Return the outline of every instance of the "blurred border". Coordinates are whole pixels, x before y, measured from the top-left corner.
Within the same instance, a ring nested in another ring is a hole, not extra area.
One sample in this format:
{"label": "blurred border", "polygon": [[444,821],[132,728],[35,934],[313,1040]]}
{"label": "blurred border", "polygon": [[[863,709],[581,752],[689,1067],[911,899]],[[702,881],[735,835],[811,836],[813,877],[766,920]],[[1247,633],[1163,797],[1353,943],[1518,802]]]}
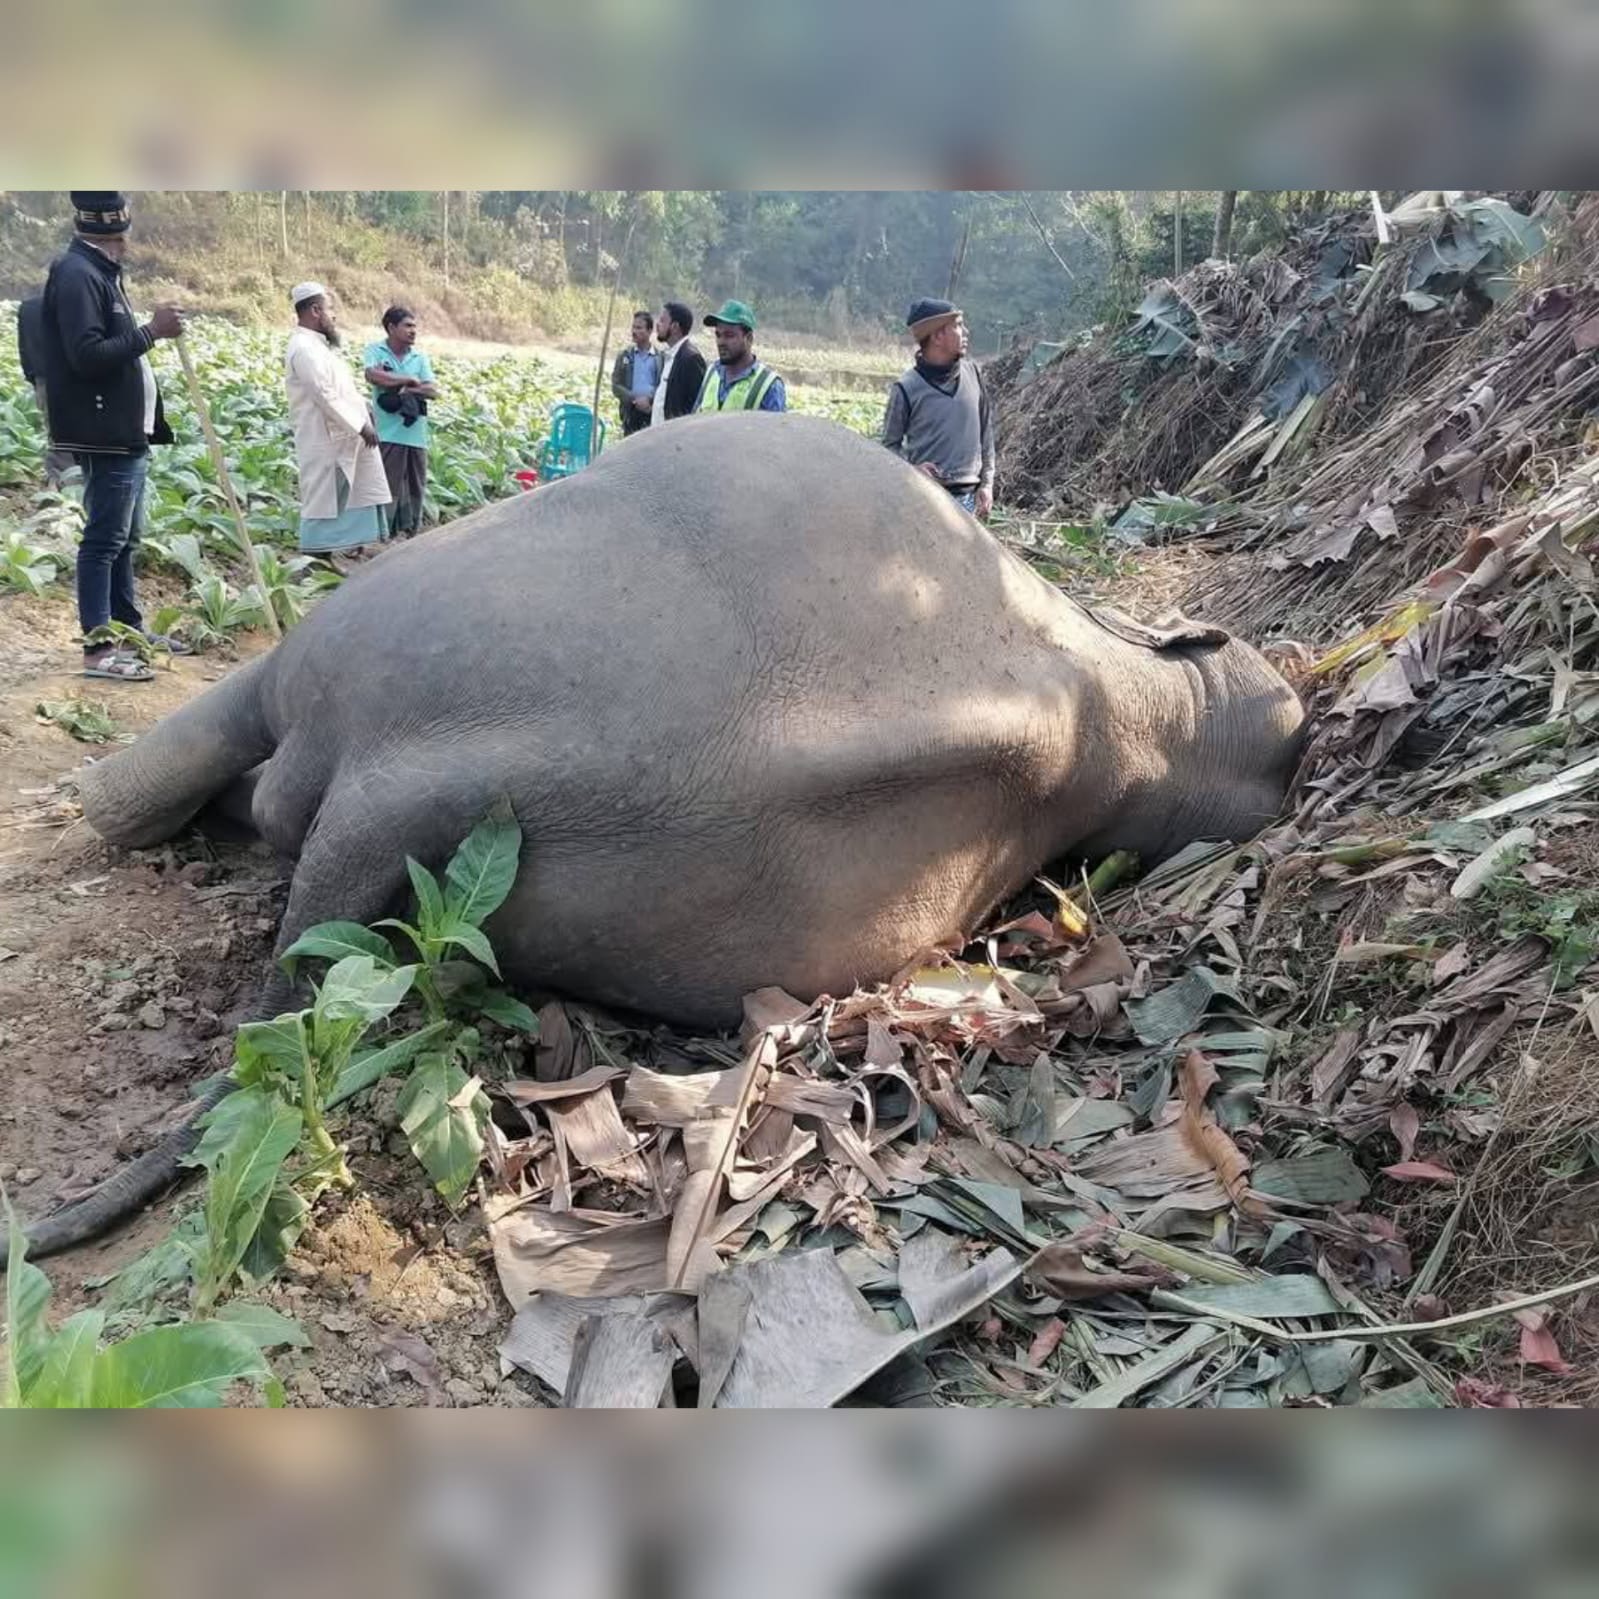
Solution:
{"label": "blurred border", "polygon": [[596,0],[577,6],[465,0],[448,9],[409,0],[355,0],[323,9],[303,0],[154,0],[130,11],[104,0],[12,0],[0,60],[0,101],[7,109],[0,164],[7,186],[32,189],[114,181],[122,187],[547,187],[976,188],[1384,185],[1585,185],[1594,168],[1599,127],[1587,110],[1599,57],[1599,11],[1586,0],[1269,0],[988,0],[918,0],[914,7],[876,0]]}
{"label": "blurred border", "polygon": [[689,1599],[965,1599],[1050,1599],[1063,1592],[1131,1599],[1328,1599],[1349,1594],[1536,1599],[1593,1592],[1599,1531],[1588,1505],[1593,1446],[1569,1424],[1486,1413],[1452,1416],[1033,1415],[973,1411],[704,1417],[672,1414],[222,1414],[16,1421],[0,1446],[0,1593],[23,1595],[161,1595],[165,1599],[351,1596],[679,1596]]}

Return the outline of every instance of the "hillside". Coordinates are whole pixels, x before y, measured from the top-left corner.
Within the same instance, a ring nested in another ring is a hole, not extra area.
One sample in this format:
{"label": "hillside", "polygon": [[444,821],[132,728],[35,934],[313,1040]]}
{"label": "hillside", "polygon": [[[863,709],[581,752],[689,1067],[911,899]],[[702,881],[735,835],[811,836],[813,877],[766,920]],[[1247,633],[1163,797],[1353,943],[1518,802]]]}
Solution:
{"label": "hillside", "polygon": [[[543,344],[583,351],[598,348],[617,260],[602,247],[601,271],[573,245],[573,263],[538,231],[481,216],[456,219],[452,233],[443,236],[432,212],[390,224],[359,214],[352,195],[152,192],[133,196],[137,218],[128,260],[129,279],[142,304],[172,299],[201,313],[241,323],[282,325],[291,284],[311,277],[330,284],[356,319],[373,324],[388,303],[408,304],[431,335],[508,344]],[[770,349],[800,353],[801,382],[855,381],[900,369],[897,342],[883,322],[844,319],[789,295],[759,304]],[[65,194],[0,194],[0,301],[35,293],[51,258],[71,235]],[[635,300],[654,309],[669,295],[705,311],[734,291],[730,283],[680,273],[666,260],[651,265],[635,260],[623,278],[612,342],[623,336]]]}

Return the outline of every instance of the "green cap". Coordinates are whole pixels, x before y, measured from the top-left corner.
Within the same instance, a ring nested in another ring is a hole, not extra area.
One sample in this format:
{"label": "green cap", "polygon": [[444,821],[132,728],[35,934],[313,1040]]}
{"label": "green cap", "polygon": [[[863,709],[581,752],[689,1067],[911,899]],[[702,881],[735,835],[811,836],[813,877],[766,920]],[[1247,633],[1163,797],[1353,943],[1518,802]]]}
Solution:
{"label": "green cap", "polygon": [[740,325],[753,333],[757,325],[754,314],[747,305],[737,300],[728,299],[717,313],[707,314],[704,318],[704,326],[713,327],[722,324]]}

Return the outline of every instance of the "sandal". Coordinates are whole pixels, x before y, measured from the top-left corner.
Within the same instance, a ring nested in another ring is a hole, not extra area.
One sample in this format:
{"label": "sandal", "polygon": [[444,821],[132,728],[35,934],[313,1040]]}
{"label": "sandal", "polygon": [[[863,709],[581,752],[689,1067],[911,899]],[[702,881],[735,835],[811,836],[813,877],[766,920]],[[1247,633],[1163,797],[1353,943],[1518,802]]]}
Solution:
{"label": "sandal", "polygon": [[137,655],[114,649],[103,653],[92,655],[85,654],[83,673],[84,677],[129,682],[144,682],[153,680],[154,673]]}

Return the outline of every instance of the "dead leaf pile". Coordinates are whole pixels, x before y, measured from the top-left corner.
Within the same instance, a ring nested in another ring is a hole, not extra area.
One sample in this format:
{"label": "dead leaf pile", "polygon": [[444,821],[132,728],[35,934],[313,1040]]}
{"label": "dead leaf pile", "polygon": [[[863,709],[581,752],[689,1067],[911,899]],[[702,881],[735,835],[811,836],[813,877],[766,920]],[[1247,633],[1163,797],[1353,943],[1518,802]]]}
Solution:
{"label": "dead leaf pile", "polygon": [[979,939],[989,961],[938,960],[880,988],[806,1006],[777,990],[750,995],[741,1057],[716,1069],[684,1070],[695,1047],[674,1042],[666,1069],[648,1062],[662,1040],[604,1030],[585,1012],[547,1018],[546,1038],[576,1041],[534,1059],[541,1076],[503,1084],[491,1141],[487,1214],[500,1281],[518,1316],[502,1356],[538,1376],[570,1404],[813,1405],[860,1397],[1082,1404],[1356,1402],[1416,1376],[1402,1359],[1367,1346],[1283,1354],[1247,1322],[1265,1316],[1289,1329],[1348,1314],[1403,1242],[1358,1208],[1368,1184],[1335,1138],[1309,1147],[1301,1123],[1263,1117],[1264,1091],[1284,1038],[1245,1001],[1240,940],[1263,881],[1257,851],[1210,845],[1192,848],[1136,886],[1137,950],[1099,924],[1020,906]]}
{"label": "dead leaf pile", "polygon": [[1222,500],[1296,459],[1315,435],[1337,432],[1346,417],[1403,388],[1438,336],[1436,321],[1418,316],[1402,299],[1413,263],[1448,219],[1420,208],[1381,252],[1376,223],[1369,206],[1293,228],[1283,247],[1235,262],[1208,258],[1173,281],[1155,280],[1129,321],[1072,341],[1015,348],[989,365],[987,385],[995,396],[999,483],[1004,504],[1048,515],[1081,516],[1092,507],[1163,489],[1188,495],[1214,488]]}

